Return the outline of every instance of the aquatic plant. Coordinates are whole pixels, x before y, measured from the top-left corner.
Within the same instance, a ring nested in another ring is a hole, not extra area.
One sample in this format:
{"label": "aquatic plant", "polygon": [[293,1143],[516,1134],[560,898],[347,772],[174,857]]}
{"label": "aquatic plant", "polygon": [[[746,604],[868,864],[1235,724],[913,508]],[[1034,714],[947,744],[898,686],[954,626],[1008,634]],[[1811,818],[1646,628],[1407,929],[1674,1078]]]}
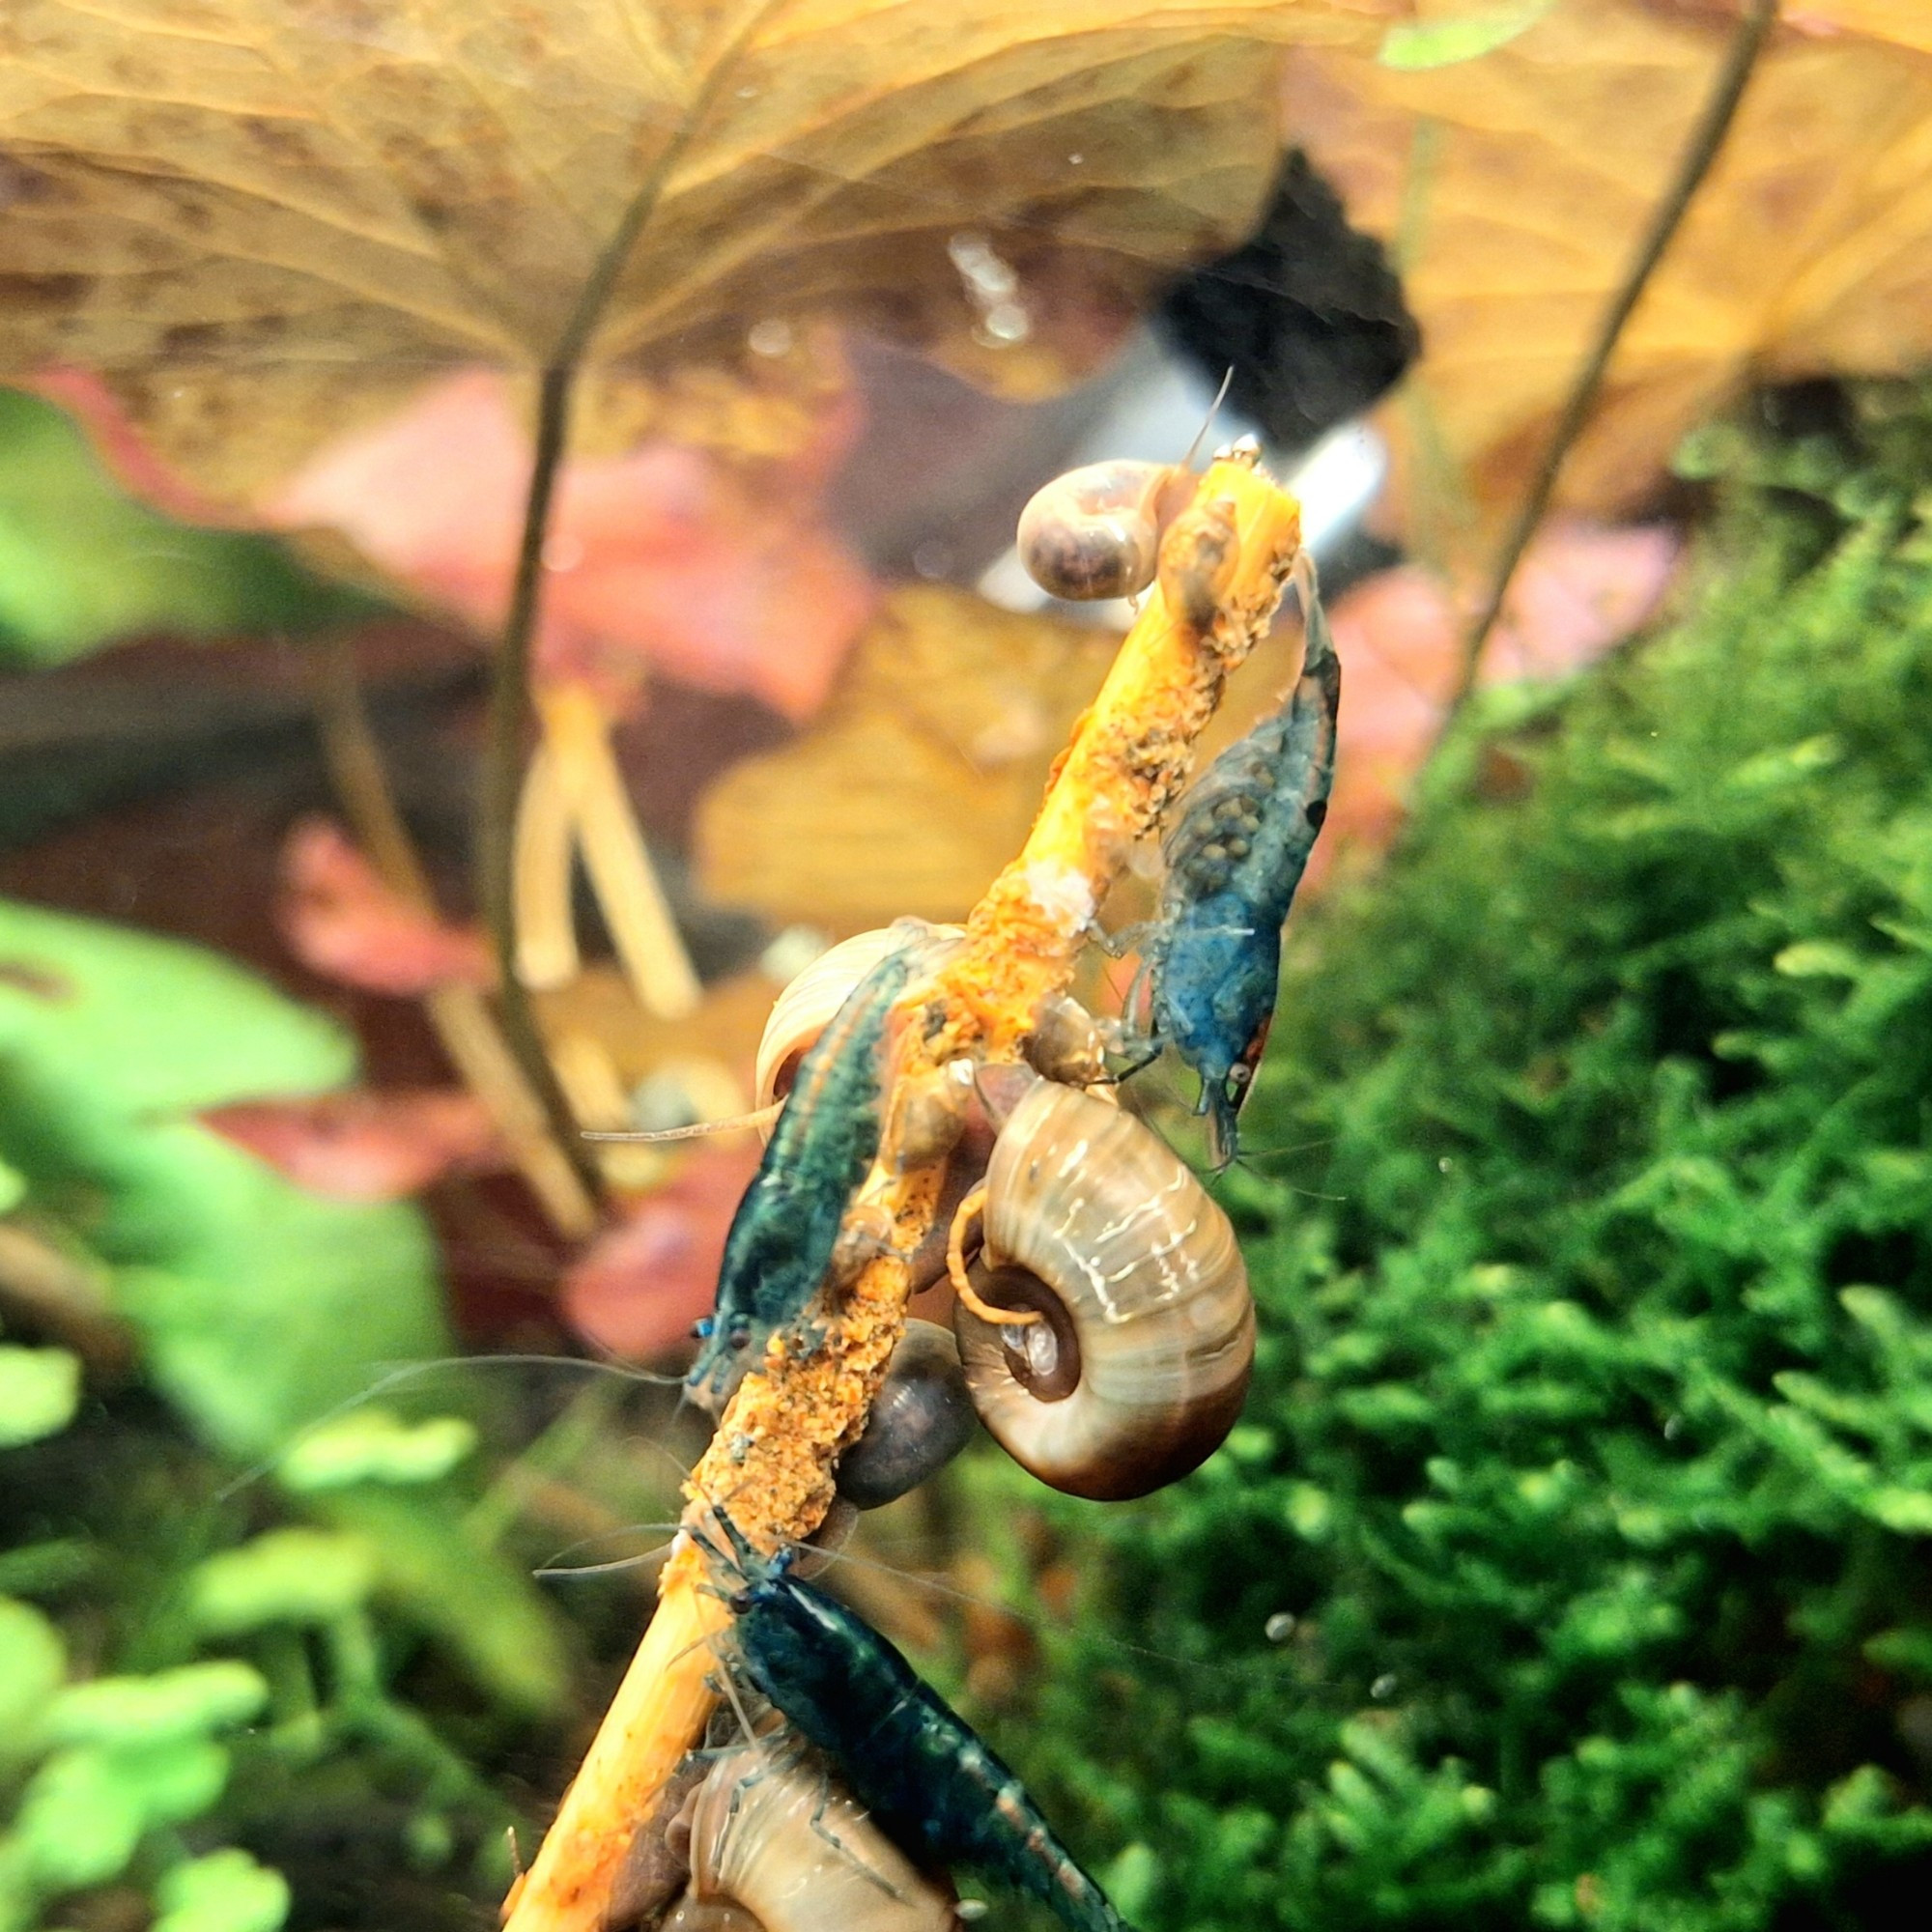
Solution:
{"label": "aquatic plant", "polygon": [[[1293,928],[1276,1037],[1243,1127],[1252,1149],[1291,1149],[1229,1178],[1262,1314],[1255,1380],[1243,1424],[1196,1478],[1126,1513],[1055,1512],[1061,1555],[1096,1581],[1024,1705],[1029,1764],[1119,1847],[1117,1902],[1151,1925],[1213,1928],[1533,1924],[1692,1931],[1892,1922],[1932,1868],[1932,1625],[1925,1589],[1932,1513],[1932,783],[1922,726],[1932,684],[1932,396],[1894,388],[1780,404],[1759,430],[1707,433],[1679,461],[1718,494],[1680,621],[1557,698],[1497,693],[1445,751],[1399,852],[1376,884]],[[980,1523],[1011,1520],[1016,1485],[990,1465]],[[1186,1663],[1123,1664],[1119,1636]]]}

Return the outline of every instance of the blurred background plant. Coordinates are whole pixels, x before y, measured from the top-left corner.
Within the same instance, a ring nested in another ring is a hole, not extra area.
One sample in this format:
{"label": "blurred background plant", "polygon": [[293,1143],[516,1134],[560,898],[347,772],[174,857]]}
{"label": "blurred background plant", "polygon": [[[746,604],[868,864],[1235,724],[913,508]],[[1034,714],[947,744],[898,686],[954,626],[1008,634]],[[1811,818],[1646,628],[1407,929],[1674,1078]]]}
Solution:
{"label": "blurred background plant", "polygon": [[[1928,436],[1918,391],[1845,384],[1920,364],[1932,330],[1932,42],[1915,0],[1820,0],[1772,32],[1728,139],[1642,295],[1439,756],[1492,561],[1738,28],[1739,6],[1558,0],[1513,9],[1289,0],[1061,17],[949,6],[921,68],[869,19],[776,5],[727,24],[681,4],[616,12],[212,8],[186,35],[165,0],[95,14],[23,0],[0,42],[0,1929],[476,1924],[578,1753],[648,1602],[639,1572],[539,1587],[531,1567],[666,1517],[694,1439],[660,1387],[486,1357],[606,1353],[674,1368],[755,1148],[587,1149],[576,1127],[665,1126],[738,1111],[771,995],[820,945],[902,913],[959,916],[1021,838],[1049,762],[1111,656],[1110,616],[1041,606],[1009,554],[1019,502],[1057,469],[1100,456],[1179,457],[1231,362],[1230,410],[1300,482],[1349,677],[1323,905],[1300,915],[1254,1145],[1289,1148],[1226,1184],[1249,1219],[1268,1337],[1246,1428],[1171,1498],[1102,1512],[1050,1508],[988,1466],[869,1523],[870,1547],[1025,1606],[1030,1624],[853,1567],[841,1580],[996,1722],[1147,1924],[1872,1924],[1881,1870],[1924,1855],[1927,1717],[1922,1419],[1918,772]],[[500,634],[515,601],[534,438],[567,348],[580,358],[522,668]],[[1272,700],[1296,648],[1285,635],[1233,694],[1221,741]],[[1146,1716],[1135,1753],[1092,1729],[1096,1673]],[[492,850],[510,883],[508,954],[489,926]]]}

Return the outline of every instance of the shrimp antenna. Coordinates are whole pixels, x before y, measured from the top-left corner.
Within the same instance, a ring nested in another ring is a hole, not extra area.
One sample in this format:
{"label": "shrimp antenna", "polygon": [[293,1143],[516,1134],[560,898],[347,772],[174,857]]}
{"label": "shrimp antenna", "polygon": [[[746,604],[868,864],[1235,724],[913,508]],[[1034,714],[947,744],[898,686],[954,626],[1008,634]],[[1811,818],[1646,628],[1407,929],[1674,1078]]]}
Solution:
{"label": "shrimp antenna", "polygon": [[602,1376],[648,1386],[685,1388],[684,1377],[653,1373],[611,1360],[525,1352],[502,1352],[430,1358],[392,1366],[367,1385],[302,1424],[275,1450],[241,1472],[215,1493],[215,1502],[224,1502],[270,1473],[296,1447],[347,1415],[379,1400],[384,1394],[438,1373],[454,1370],[467,1371],[480,1367],[535,1367]]}
{"label": "shrimp antenna", "polygon": [[1195,458],[1209,433],[1231,387],[1236,365],[1230,364],[1201,427],[1179,466],[1182,469],[1191,469]]}
{"label": "shrimp antenna", "polygon": [[634,1144],[673,1142],[748,1128],[762,1127],[776,1122],[785,1103],[781,1100],[747,1113],[660,1130],[581,1130],[579,1138],[586,1141]]}
{"label": "shrimp antenna", "polygon": [[[554,1552],[545,1563],[531,1571],[532,1577],[544,1580],[580,1578],[617,1574],[648,1566],[668,1556],[682,1524],[674,1521],[629,1524],[579,1538]],[[585,1564],[571,1563],[567,1559],[597,1545],[619,1537],[663,1533],[668,1540],[623,1557]]]}

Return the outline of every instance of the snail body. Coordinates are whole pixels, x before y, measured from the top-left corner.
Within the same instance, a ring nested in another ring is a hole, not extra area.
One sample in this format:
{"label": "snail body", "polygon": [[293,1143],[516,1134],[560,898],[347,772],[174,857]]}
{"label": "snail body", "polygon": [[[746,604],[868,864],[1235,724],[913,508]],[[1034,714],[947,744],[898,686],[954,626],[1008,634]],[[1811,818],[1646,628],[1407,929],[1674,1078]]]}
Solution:
{"label": "snail body", "polygon": [[921,1874],[854,1800],[837,1786],[817,1760],[749,1747],[720,1756],[692,1797],[683,1818],[689,1833],[689,1889],[666,1924],[680,1932],[952,1932],[952,1901]]}
{"label": "snail body", "polygon": [[982,1251],[968,1275],[982,1303],[1041,1317],[1024,1325],[985,1321],[961,1300],[952,1316],[963,1372],[980,1419],[1010,1455],[1051,1487],[1093,1499],[1115,1500],[1149,1493],[1193,1469],[1219,1446],[1240,1411],[1252,1364],[1256,1327],[1244,1264],[1228,1217],[1171,1149],[1142,1122],[1080,1089],[1038,1082],[1002,1126],[986,1176]]}
{"label": "snail body", "polygon": [[1192,497],[1197,478],[1186,465],[1164,465],[1121,459],[1083,466],[1046,484],[1029,500],[1018,521],[1017,547],[1023,565],[1039,587],[1062,599],[1084,601],[1137,595],[1154,582],[1163,531]]}

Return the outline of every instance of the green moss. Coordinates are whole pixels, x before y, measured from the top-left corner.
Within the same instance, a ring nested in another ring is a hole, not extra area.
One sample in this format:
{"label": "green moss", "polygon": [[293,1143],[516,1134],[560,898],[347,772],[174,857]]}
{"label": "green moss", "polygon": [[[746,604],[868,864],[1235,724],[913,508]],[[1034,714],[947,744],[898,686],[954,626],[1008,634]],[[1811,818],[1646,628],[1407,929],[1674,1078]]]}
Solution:
{"label": "green moss", "polygon": [[[1140,1508],[1060,1513],[1107,1598],[1065,1634],[1027,1724],[1005,1735],[1095,1855],[1132,1845],[1151,1927],[1575,1926],[1699,1932],[1886,1922],[1878,1886],[1932,1860],[1932,404],[1894,388],[1801,440],[1729,431],[1692,452],[1718,504],[1677,625],[1556,698],[1499,697],[1440,759],[1403,849],[1374,883],[1297,923],[1272,1055],[1245,1125],[1252,1147],[1320,1146],[1230,1180],[1244,1224],[1264,1335],[1244,1427],[1198,1477]],[[1114,1646],[1120,1636],[1185,1662],[1149,1667]]]}

